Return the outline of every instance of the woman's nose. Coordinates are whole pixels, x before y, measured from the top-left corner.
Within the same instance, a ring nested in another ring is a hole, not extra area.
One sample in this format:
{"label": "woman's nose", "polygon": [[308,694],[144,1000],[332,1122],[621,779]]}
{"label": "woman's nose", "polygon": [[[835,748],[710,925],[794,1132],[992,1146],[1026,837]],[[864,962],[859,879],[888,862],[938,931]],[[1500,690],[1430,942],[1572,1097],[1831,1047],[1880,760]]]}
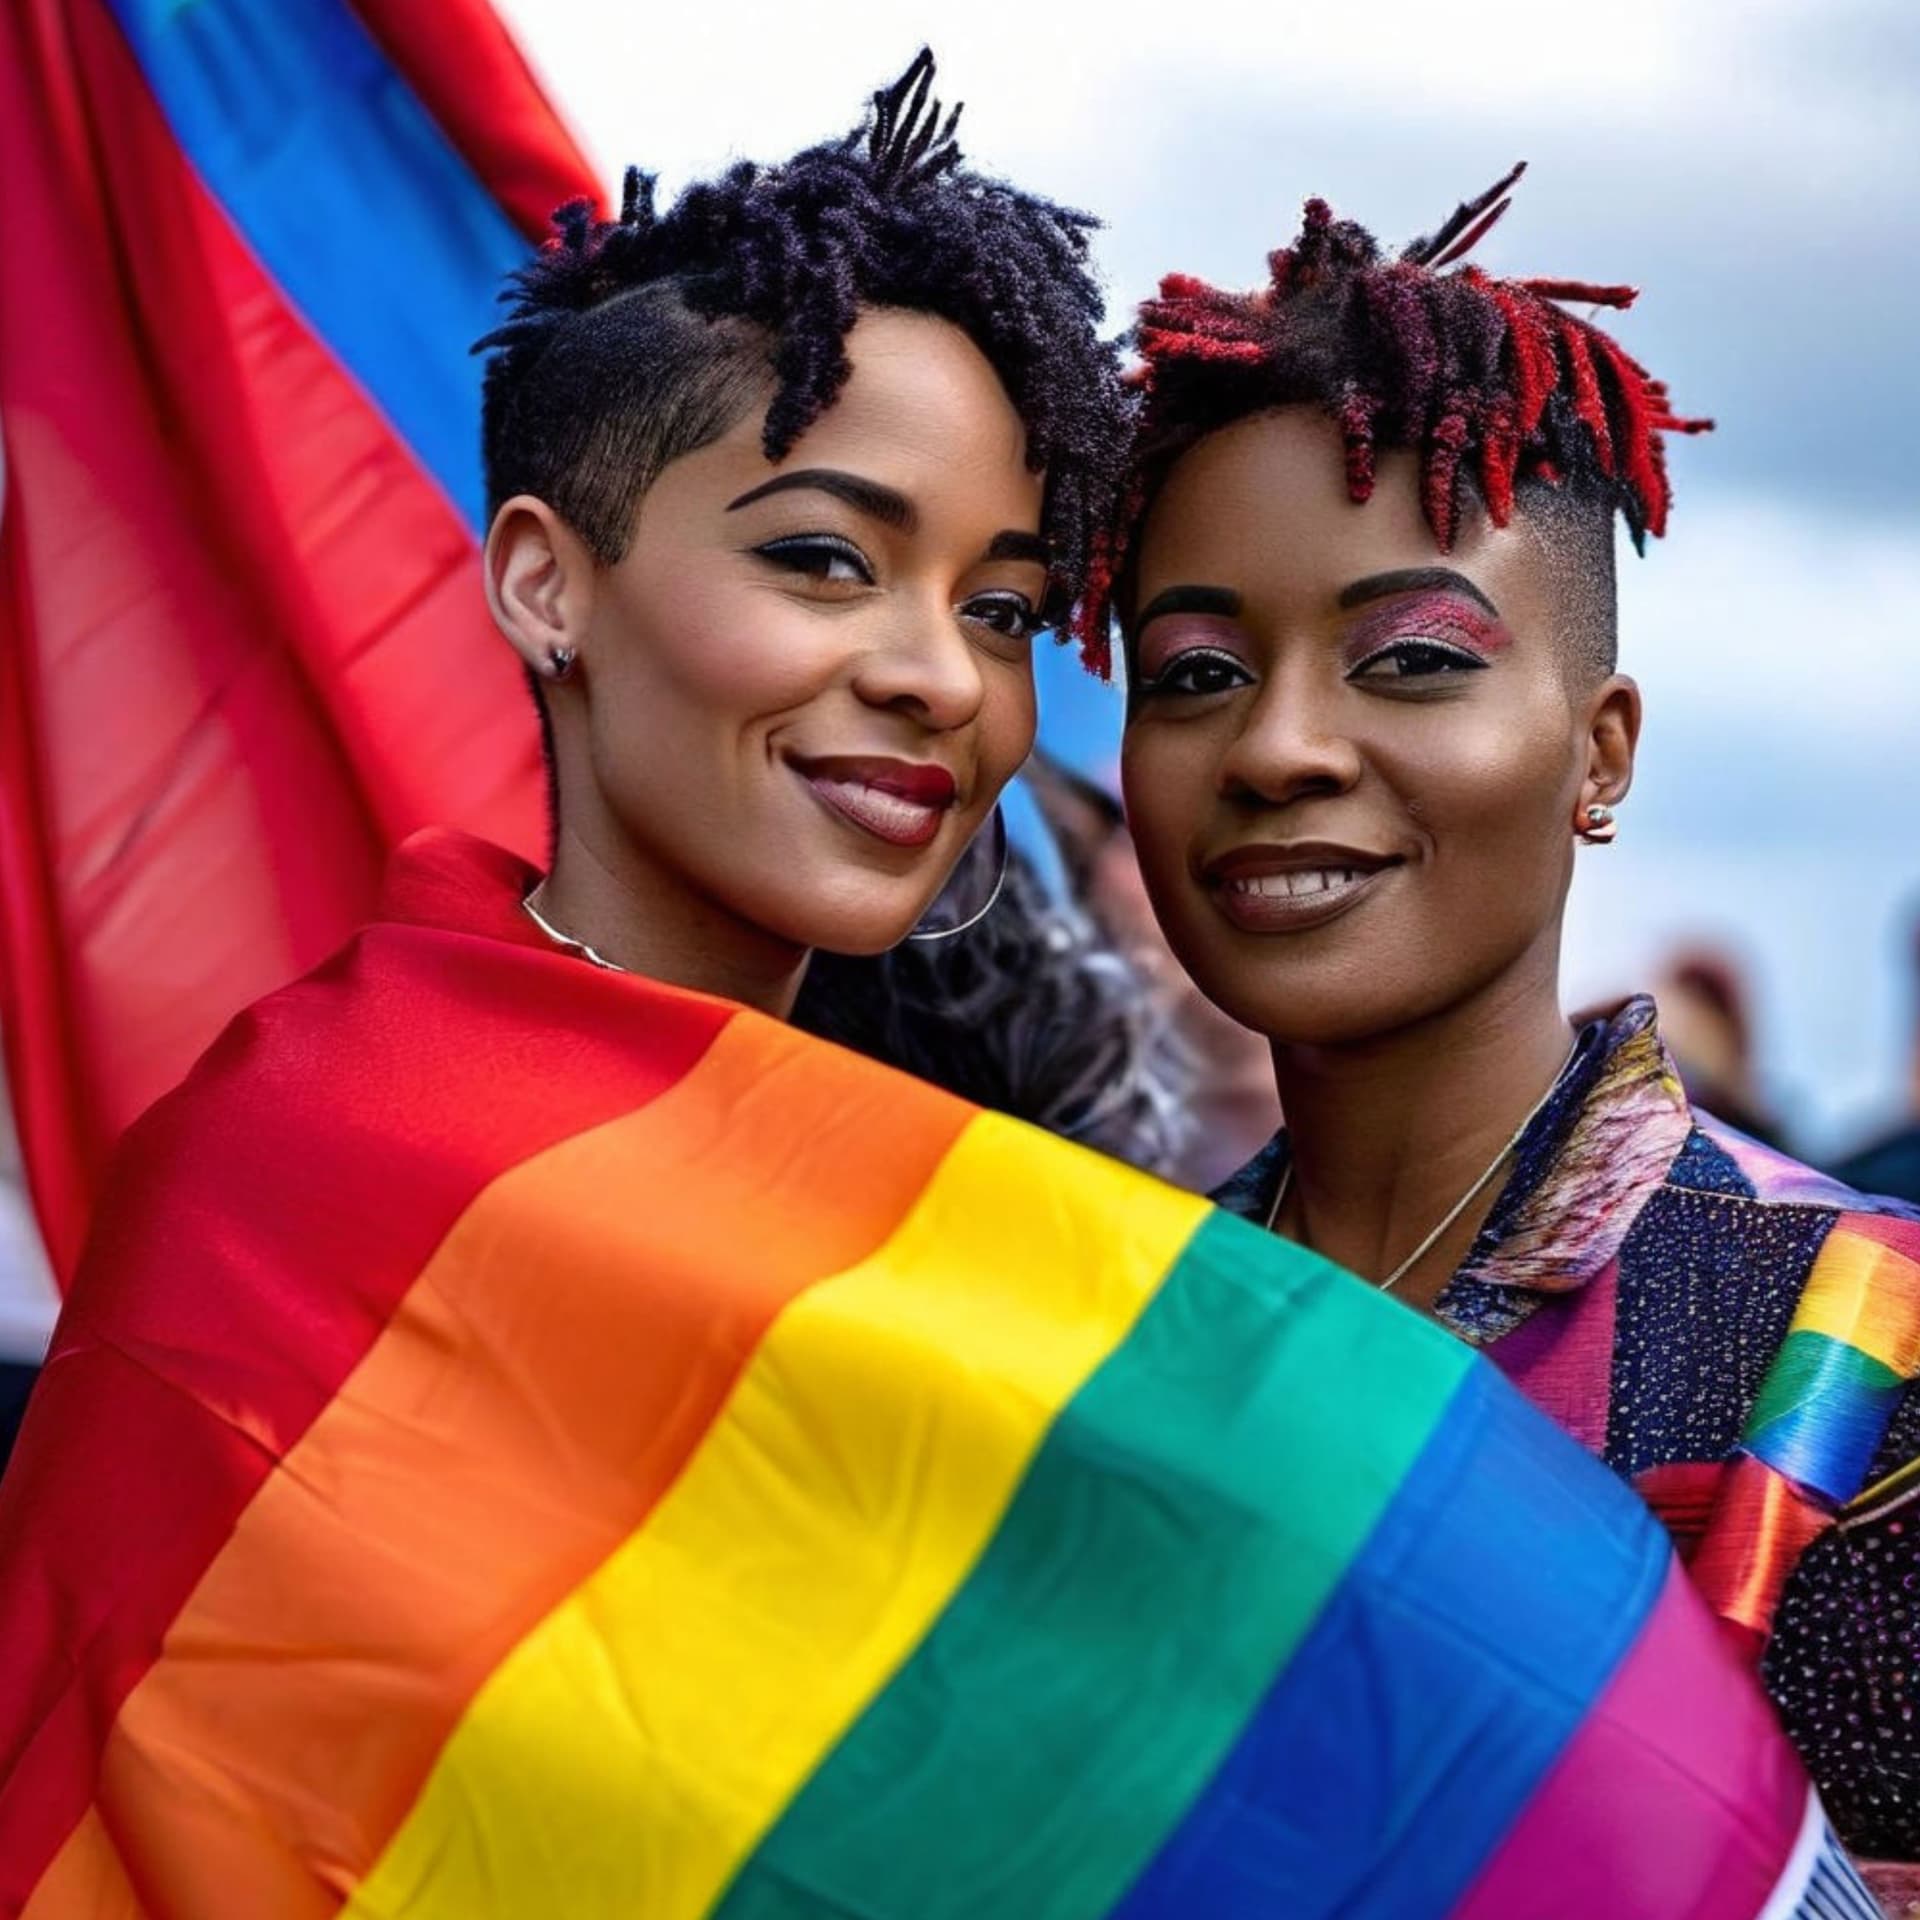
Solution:
{"label": "woman's nose", "polygon": [[1350,732],[1341,725],[1336,703],[1320,699],[1302,690],[1275,684],[1249,710],[1246,724],[1233,739],[1220,765],[1220,790],[1223,796],[1281,804],[1314,793],[1338,793],[1350,789],[1360,778],[1362,755]]}
{"label": "woman's nose", "polygon": [[885,636],[859,660],[854,677],[854,689],[863,701],[876,707],[908,713],[931,729],[944,732],[967,724],[979,714],[984,698],[984,684],[977,652],[960,629],[951,607],[943,601],[938,605],[916,606],[891,623]]}

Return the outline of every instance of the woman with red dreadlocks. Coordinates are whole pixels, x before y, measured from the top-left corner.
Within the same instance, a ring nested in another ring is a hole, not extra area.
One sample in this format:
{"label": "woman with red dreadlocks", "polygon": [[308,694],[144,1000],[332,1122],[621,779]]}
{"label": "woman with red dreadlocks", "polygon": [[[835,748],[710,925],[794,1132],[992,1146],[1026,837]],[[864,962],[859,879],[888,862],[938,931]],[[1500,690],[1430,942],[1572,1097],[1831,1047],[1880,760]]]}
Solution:
{"label": "woman with red dreadlocks", "polygon": [[1920,1854],[1920,1435],[1920,1212],[1852,1193],[1690,1109],[1644,996],[1576,1026],[1557,995],[1561,922],[1577,845],[1609,842],[1633,772],[1642,698],[1615,666],[1614,512],[1639,546],[1667,524],[1663,434],[1702,431],[1618,344],[1567,306],[1625,307],[1632,289],[1494,277],[1460,260],[1504,210],[1518,170],[1396,258],[1317,200],[1261,289],[1240,295],[1170,276],[1139,326],[1145,411],[1128,510],[1082,608],[1082,639],[1102,670],[1113,614],[1124,636],[1129,693],[1124,788],[1148,888],[1170,943],[1212,1000],[1269,1039],[1287,1129],[1218,1196],[1234,1209],[1364,1275],[1478,1347],[1650,1499],[1687,1550],[1694,1576],[1762,1675],[1851,1845],[1883,1856]]}

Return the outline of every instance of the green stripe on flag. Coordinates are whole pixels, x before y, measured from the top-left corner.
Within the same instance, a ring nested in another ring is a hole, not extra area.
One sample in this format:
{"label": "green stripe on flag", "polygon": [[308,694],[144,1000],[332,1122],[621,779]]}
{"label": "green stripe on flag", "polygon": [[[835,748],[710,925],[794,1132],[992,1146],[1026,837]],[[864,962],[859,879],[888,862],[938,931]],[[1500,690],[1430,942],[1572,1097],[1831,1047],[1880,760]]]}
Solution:
{"label": "green stripe on flag", "polygon": [[1391,1501],[1475,1359],[1463,1344],[1296,1247],[1218,1213],[1205,1221],[1132,1334],[1059,1416],[994,1539],[931,1633],[818,1769],[737,1876],[716,1912],[724,1920],[776,1920],[825,1912],[1048,1919],[1100,1914],[1121,1897],[1208,1781]]}

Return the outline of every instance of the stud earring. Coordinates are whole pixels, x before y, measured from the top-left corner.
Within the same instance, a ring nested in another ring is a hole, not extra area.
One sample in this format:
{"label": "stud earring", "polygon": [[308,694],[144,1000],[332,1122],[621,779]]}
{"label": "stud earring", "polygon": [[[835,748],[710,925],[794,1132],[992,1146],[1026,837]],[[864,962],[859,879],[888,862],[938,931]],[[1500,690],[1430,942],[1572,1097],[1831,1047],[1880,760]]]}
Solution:
{"label": "stud earring", "polygon": [[1616,816],[1612,807],[1602,804],[1593,804],[1584,809],[1581,824],[1576,830],[1580,839],[1589,845],[1604,845],[1614,841],[1617,829]]}
{"label": "stud earring", "polygon": [[577,651],[573,647],[556,645],[549,649],[547,659],[548,677],[557,682],[566,678],[572,673],[577,661]]}

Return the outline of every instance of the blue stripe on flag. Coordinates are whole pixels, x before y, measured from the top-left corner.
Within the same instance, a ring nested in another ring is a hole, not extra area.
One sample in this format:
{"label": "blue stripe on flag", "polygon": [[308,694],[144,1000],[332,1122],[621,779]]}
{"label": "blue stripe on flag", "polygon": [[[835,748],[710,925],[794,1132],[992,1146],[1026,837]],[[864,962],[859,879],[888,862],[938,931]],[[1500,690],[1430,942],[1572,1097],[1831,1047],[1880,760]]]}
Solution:
{"label": "blue stripe on flag", "polygon": [[478,443],[480,368],[466,350],[495,322],[500,278],[531,249],[341,0],[108,0],[185,155],[263,266],[477,530],[484,510]]}
{"label": "blue stripe on flag", "polygon": [[[1449,1910],[1495,1850],[1630,1648],[1661,1594],[1669,1562],[1669,1542],[1643,1504],[1601,1465],[1570,1449],[1542,1450],[1518,1395],[1485,1365],[1466,1376],[1442,1422],[1319,1619],[1182,1825],[1114,1913],[1114,1920],[1167,1920],[1198,1913],[1340,1914],[1343,1920],[1381,1920]],[[1531,1703],[1487,1696],[1490,1645]],[[1421,1846],[1402,1843],[1417,1828]]]}

